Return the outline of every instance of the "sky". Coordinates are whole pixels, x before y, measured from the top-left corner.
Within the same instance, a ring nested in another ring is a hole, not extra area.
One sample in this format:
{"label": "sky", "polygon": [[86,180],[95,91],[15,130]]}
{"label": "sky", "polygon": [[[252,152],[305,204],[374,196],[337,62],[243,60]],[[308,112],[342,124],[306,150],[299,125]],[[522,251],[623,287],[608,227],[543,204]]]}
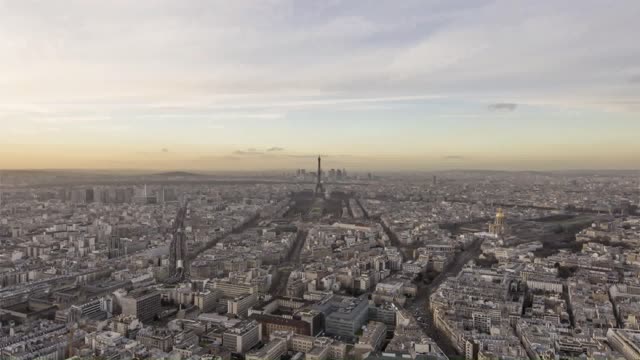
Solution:
{"label": "sky", "polygon": [[313,168],[315,156],[322,154],[328,167],[378,171],[389,170],[497,169],[504,170],[604,169],[640,169],[640,1],[529,0],[263,0],[259,1],[197,0],[64,0],[56,1],[0,0],[0,169],[33,168],[249,170]]}

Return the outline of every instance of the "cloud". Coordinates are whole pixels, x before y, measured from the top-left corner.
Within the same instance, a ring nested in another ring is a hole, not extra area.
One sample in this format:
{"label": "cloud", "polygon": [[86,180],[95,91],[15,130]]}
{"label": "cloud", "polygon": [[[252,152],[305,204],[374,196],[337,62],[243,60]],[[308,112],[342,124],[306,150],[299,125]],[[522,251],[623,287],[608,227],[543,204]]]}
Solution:
{"label": "cloud", "polygon": [[280,147],[272,147],[265,150],[268,152],[280,152],[285,150],[284,148]]}
{"label": "cloud", "polygon": [[511,112],[515,111],[518,105],[514,103],[494,103],[489,105],[488,104],[488,109],[492,111],[498,111]]}
{"label": "cloud", "polygon": [[107,122],[113,118],[106,116],[96,116],[84,114],[80,113],[81,114],[69,114],[65,116],[58,115],[54,114],[39,114],[39,116],[34,116],[33,121],[37,123],[50,124],[78,124],[96,122]]}
{"label": "cloud", "polygon": [[330,156],[321,154],[320,155],[316,154],[288,154],[285,156],[292,158],[311,159],[315,159],[318,157],[324,158],[328,158]]}
{"label": "cloud", "polygon": [[450,155],[442,157],[444,158],[442,159],[446,160],[462,160],[467,159],[463,156],[455,155]]}
{"label": "cloud", "polygon": [[170,151],[166,148],[162,148],[161,151],[163,153],[167,153]]}
{"label": "cloud", "polygon": [[[393,1],[367,2],[313,2],[294,7],[291,1],[189,3],[141,0],[123,5],[112,2],[73,2],[64,7],[23,2],[4,8],[0,15],[0,64],[4,74],[0,97],[7,102],[78,103],[96,100],[105,106],[133,102],[162,104],[169,100],[198,99],[211,105],[227,106],[226,94],[242,97],[240,104],[258,102],[267,95],[280,94],[291,99],[293,94],[323,92],[349,98],[370,96],[380,98],[416,94],[433,95],[442,93],[475,97],[499,95],[557,100],[559,95],[575,94],[578,103],[618,90],[631,97],[639,94],[620,79],[633,72],[640,58],[633,43],[625,40],[631,34],[640,32],[636,19],[640,6],[638,2],[621,0],[614,6],[604,8],[595,1],[544,2],[525,6],[504,0],[429,2],[407,0],[400,8]],[[278,119],[287,114],[271,107],[254,114],[239,107],[236,113],[220,114],[220,119]],[[61,25],[60,17],[78,27]]]}
{"label": "cloud", "polygon": [[632,76],[631,76],[629,80],[629,82],[634,83],[640,83],[640,74]]}
{"label": "cloud", "polygon": [[233,152],[233,155],[246,156],[263,155],[264,153],[254,148],[250,148],[246,150],[237,150]]}
{"label": "cloud", "polygon": [[208,116],[216,120],[240,120],[244,119],[251,120],[271,120],[280,119],[286,116],[284,113],[276,112],[222,112],[218,113],[215,113]]}

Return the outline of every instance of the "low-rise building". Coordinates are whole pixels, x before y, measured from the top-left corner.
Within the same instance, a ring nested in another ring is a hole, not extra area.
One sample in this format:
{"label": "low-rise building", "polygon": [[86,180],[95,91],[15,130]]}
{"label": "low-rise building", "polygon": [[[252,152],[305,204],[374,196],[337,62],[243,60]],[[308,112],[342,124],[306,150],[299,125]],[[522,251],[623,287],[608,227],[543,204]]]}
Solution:
{"label": "low-rise building", "polygon": [[378,350],[382,344],[386,336],[387,328],[385,324],[378,322],[369,322],[367,326],[355,347],[356,351],[368,352],[372,352]]}
{"label": "low-rise building", "polygon": [[153,320],[161,311],[161,296],[159,292],[148,290],[139,291],[131,292],[119,300],[122,308],[122,314],[129,316],[136,316],[140,321],[145,322]]}
{"label": "low-rise building", "polygon": [[607,333],[607,342],[613,349],[624,355],[626,359],[631,360],[640,359],[640,330],[618,329],[609,329]]}
{"label": "low-rise building", "polygon": [[224,332],[222,345],[226,349],[234,353],[239,353],[243,354],[249,351],[261,341],[262,337],[260,326],[257,322],[252,320],[253,321],[244,321],[238,324]]}

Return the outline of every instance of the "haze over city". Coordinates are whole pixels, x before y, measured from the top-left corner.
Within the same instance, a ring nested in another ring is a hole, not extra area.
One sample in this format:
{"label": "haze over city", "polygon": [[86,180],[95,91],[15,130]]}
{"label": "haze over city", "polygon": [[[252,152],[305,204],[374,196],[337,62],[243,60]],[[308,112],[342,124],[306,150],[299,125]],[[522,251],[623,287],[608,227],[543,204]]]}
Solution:
{"label": "haze over city", "polygon": [[606,169],[637,169],[640,156],[639,132],[640,54],[635,35],[640,33],[640,2],[619,0],[606,5],[598,1],[279,1],[66,1],[62,2],[0,1],[0,169],[28,168],[250,170],[301,167],[321,153],[337,167],[376,171],[391,170],[495,169],[512,170]]}

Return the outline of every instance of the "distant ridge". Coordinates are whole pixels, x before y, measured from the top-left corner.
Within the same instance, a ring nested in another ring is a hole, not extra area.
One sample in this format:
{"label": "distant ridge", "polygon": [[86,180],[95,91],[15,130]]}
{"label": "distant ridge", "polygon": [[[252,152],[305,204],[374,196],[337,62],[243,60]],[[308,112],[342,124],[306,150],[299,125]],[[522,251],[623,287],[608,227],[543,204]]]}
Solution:
{"label": "distant ridge", "polygon": [[174,171],[172,172],[166,172],[153,174],[150,176],[176,177],[200,177],[204,175],[189,172],[179,171]]}

